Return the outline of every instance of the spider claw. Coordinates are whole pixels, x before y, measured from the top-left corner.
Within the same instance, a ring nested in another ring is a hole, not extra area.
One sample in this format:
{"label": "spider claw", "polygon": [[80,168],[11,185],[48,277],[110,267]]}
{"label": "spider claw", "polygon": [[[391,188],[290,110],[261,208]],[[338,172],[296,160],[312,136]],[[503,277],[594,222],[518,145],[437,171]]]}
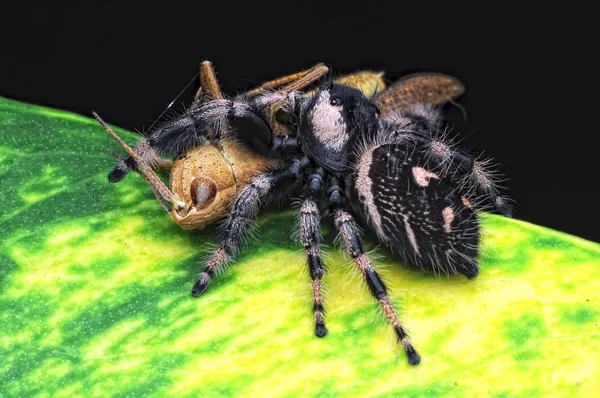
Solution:
{"label": "spider claw", "polygon": [[117,183],[121,181],[126,175],[128,170],[124,167],[121,167],[121,165],[118,165],[109,173],[108,178],[109,183]]}
{"label": "spider claw", "polygon": [[513,218],[512,210],[510,209],[501,209],[500,212],[501,215],[508,218]]}
{"label": "spider claw", "polygon": [[108,175],[108,179],[109,183],[115,183],[119,182],[127,175],[130,170],[138,171],[137,164],[134,159],[130,157],[126,158],[120,157],[116,152],[113,156],[117,155],[120,159],[119,163],[113,169]]}
{"label": "spider claw", "polygon": [[512,218],[512,209],[510,205],[506,199],[502,197],[497,197],[494,203],[495,207],[500,214],[506,217],[511,218]]}
{"label": "spider claw", "polygon": [[206,290],[211,280],[210,276],[206,273],[204,272],[200,274],[200,278],[194,285],[191,292],[193,297],[197,297],[203,294]]}
{"label": "spider claw", "polygon": [[328,331],[327,327],[322,323],[317,323],[315,329],[315,334],[316,336],[321,338],[327,335]]}
{"label": "spider claw", "polygon": [[471,280],[477,277],[479,273],[479,269],[478,269],[477,265],[470,263],[465,263],[463,264],[461,263],[457,265],[461,268],[457,271],[459,272],[467,277],[467,279]]}
{"label": "spider claw", "polygon": [[409,365],[417,365],[421,362],[421,358],[420,356],[412,346],[410,346],[405,348],[405,351],[407,355]]}
{"label": "spider claw", "polygon": [[410,342],[406,337],[399,339],[399,340],[407,356],[408,363],[411,365],[418,365],[421,361],[421,357]]}

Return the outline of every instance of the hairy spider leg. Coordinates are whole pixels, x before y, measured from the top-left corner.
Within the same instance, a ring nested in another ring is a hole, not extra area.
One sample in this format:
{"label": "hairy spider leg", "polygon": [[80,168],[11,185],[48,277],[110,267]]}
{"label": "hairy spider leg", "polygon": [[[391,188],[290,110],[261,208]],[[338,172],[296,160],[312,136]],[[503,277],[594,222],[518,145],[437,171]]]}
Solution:
{"label": "hairy spider leg", "polygon": [[397,312],[387,294],[387,288],[377,272],[374,268],[372,262],[364,252],[360,235],[359,229],[353,217],[345,208],[343,198],[343,191],[337,178],[331,177],[328,191],[328,199],[333,216],[334,224],[340,233],[346,250],[352,258],[354,263],[361,273],[368,287],[370,292],[378,302],[385,316],[392,325],[395,331],[398,340],[401,344],[407,356],[409,364],[416,365],[420,363],[421,358],[411,343],[405,330],[400,322]]}
{"label": "hairy spider leg", "polygon": [[[153,148],[150,145],[148,139],[143,139],[133,148],[137,161],[142,161],[147,164],[151,163],[153,167],[163,170],[170,170],[173,164],[172,160],[163,158],[157,155]],[[136,161],[131,155],[126,158],[122,158],[109,174],[108,179],[110,183],[115,183],[121,181],[126,175],[130,169],[136,169]]]}
{"label": "hairy spider leg", "polygon": [[[111,129],[97,113],[93,112],[93,115],[107,132],[120,144],[136,163],[137,165],[135,169],[142,178],[146,181],[161,204],[170,215],[171,211],[166,203],[173,203],[176,198],[174,194],[169,189],[147,164],[139,159],[137,154]],[[113,152],[113,156],[121,159],[123,158]]]}
{"label": "hairy spider leg", "polygon": [[[224,100],[215,100],[201,104],[198,108],[189,111],[178,118],[164,123],[147,137],[140,141],[134,150],[140,161],[153,166],[156,161],[160,162],[161,155],[168,153],[181,154],[207,140],[215,140],[220,137],[220,133],[228,113],[233,107],[232,101]],[[125,176],[133,163],[133,159],[129,157],[117,165],[109,174],[109,182],[114,183],[121,181]]]}
{"label": "hairy spider leg", "polygon": [[243,97],[251,98],[264,93],[265,92],[282,86],[287,83],[289,85],[282,89],[287,93],[300,90],[314,82],[327,73],[329,70],[323,63],[319,63],[311,68],[303,71],[281,77],[264,83],[260,86],[241,95]]}
{"label": "hairy spider leg", "polygon": [[[142,140],[134,149],[139,159],[151,164],[168,165],[155,149],[159,147],[161,152],[167,152],[178,149],[174,152],[185,152],[184,148],[188,150],[200,135],[212,139],[218,139],[221,135],[223,118],[233,106],[232,102],[224,100],[212,64],[208,61],[204,61],[201,65],[201,70],[200,74],[201,84],[191,109],[180,118],[165,124],[155,131],[147,138]],[[281,98],[290,93],[304,88],[317,80],[328,72],[328,68],[323,64],[317,64],[313,68],[266,83],[268,87],[291,82],[280,90]],[[121,181],[133,166],[135,162],[131,156],[120,161],[109,174],[109,182],[114,183]],[[203,102],[202,93],[206,93],[209,98],[213,98],[213,102]],[[253,90],[249,92],[254,96],[264,92],[262,87],[259,91]],[[279,108],[280,104],[272,104],[272,114]],[[209,129],[199,129],[198,125],[207,126]],[[213,129],[217,131],[207,131]],[[247,93],[241,96],[247,96]]]}
{"label": "hairy spider leg", "polygon": [[[474,192],[478,192],[481,196],[481,200],[487,201],[491,202],[496,210],[501,214],[507,217],[512,217],[512,210],[509,199],[501,195],[498,189],[495,178],[494,173],[488,170],[488,162],[475,159],[471,156],[456,149],[441,138],[435,138],[429,137],[413,132],[406,132],[406,135],[412,138],[420,151],[423,151],[427,157],[427,162],[432,166],[432,170],[441,170],[443,174],[448,174],[448,177],[455,181],[460,180],[457,184],[459,192],[465,196],[470,196]],[[453,170],[452,175],[449,174],[449,170]]]}
{"label": "hairy spider leg", "polygon": [[[130,169],[134,168],[136,162],[151,163],[152,167],[164,170],[170,170],[173,164],[172,160],[163,158],[157,154],[150,144],[150,137],[140,141],[137,146],[133,149],[137,156],[136,160],[131,156],[126,158],[122,158],[109,175],[109,182],[113,183],[121,181]],[[203,95],[206,94],[209,99],[216,100],[224,99],[215,74],[211,61],[205,61],[201,64],[200,73],[200,87],[195,95],[194,101],[190,109],[190,112],[198,108],[203,102]],[[177,128],[193,127],[193,123],[189,123],[189,121],[184,119],[184,122],[188,122],[189,126],[181,126],[177,125]]]}
{"label": "hairy spider leg", "polygon": [[317,168],[314,173],[310,175],[303,190],[305,197],[302,203],[299,214],[299,225],[300,239],[304,247],[310,276],[312,281],[313,311],[315,323],[315,335],[319,337],[324,337],[328,331],[325,325],[323,299],[322,278],[325,272],[325,269],[321,255],[320,245],[321,241],[320,228],[320,213],[318,205],[319,201],[323,194],[323,180],[324,172],[322,168]]}
{"label": "hairy spider leg", "polygon": [[192,295],[196,297],[201,295],[206,289],[216,273],[223,269],[226,265],[240,249],[242,244],[257,216],[261,206],[279,199],[288,197],[294,193],[302,179],[303,174],[302,169],[309,164],[308,158],[304,157],[299,159],[294,159],[284,168],[270,172],[260,174],[253,178],[249,184],[242,190],[233,203],[230,213],[224,222],[219,246],[212,254],[198,280],[192,288]]}

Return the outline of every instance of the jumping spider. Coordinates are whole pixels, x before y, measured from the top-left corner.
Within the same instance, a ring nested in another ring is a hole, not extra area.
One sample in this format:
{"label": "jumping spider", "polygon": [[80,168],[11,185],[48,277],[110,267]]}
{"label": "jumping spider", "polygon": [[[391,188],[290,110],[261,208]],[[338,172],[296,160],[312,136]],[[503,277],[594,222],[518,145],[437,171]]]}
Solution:
{"label": "jumping spider", "polygon": [[[509,200],[498,193],[492,174],[486,171],[487,164],[456,149],[444,139],[440,124],[441,116],[434,107],[411,103],[398,112],[381,112],[376,103],[354,88],[331,82],[323,85],[311,97],[297,92],[265,92],[248,101],[214,100],[200,105],[173,122],[156,130],[147,142],[158,151],[184,153],[196,146],[208,135],[223,128],[254,142],[253,149],[277,157],[276,165],[269,170],[256,174],[236,196],[225,220],[218,248],[214,250],[192,290],[192,296],[201,296],[215,276],[233,259],[262,206],[285,199],[300,197],[299,225],[300,239],[305,249],[312,285],[315,334],[321,338],[326,335],[321,279],[325,271],[321,255],[319,230],[322,208],[327,208],[342,239],[343,244],[393,328],[410,364],[417,365],[421,359],[411,343],[387,294],[387,288],[364,251],[357,221],[374,233],[380,242],[405,261],[426,271],[451,274],[460,273],[471,279],[479,273],[477,258],[481,231],[476,211],[488,202],[503,215],[510,215]],[[160,180],[137,152],[130,148],[95,114],[103,126],[127,151],[136,166],[158,196],[175,205],[172,213],[188,210]],[[275,151],[272,130],[264,112],[267,106],[281,103],[287,125],[296,129],[296,139],[286,140],[287,151]]]}

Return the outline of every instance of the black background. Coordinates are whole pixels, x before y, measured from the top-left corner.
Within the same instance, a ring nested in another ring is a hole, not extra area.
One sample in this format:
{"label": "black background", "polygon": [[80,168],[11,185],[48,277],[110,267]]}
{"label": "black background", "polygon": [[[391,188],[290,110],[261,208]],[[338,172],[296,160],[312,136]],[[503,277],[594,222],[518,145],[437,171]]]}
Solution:
{"label": "black background", "polygon": [[[363,68],[385,71],[389,81],[416,70],[451,73],[465,83],[468,92],[459,102],[468,111],[466,123],[457,107],[447,109],[458,135],[496,159],[509,180],[505,183],[511,196],[517,201],[516,217],[600,242],[600,211],[597,206],[598,168],[597,67],[591,61],[598,50],[597,13],[590,2],[570,2],[559,7],[542,2],[535,4],[429,2],[343,2],[336,6],[304,2],[281,2],[259,7],[252,2],[198,1],[191,4],[164,3],[158,8],[147,2],[135,6],[108,2],[73,6],[61,5],[38,7],[30,3],[15,6],[22,9],[4,12],[0,69],[0,95],[89,115],[93,109],[110,122],[129,129],[147,128],[194,77],[202,60],[207,59],[215,63],[223,89],[231,94],[254,86],[259,82],[324,62],[339,74]],[[198,82],[194,82],[177,100],[175,104],[189,104]]]}

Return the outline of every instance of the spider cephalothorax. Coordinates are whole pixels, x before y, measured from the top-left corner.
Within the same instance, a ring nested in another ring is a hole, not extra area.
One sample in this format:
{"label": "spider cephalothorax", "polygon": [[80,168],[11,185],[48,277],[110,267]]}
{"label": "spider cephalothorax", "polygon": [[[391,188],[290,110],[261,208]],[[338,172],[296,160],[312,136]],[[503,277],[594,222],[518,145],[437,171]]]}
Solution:
{"label": "spider cephalothorax", "polygon": [[[279,100],[288,117],[284,118],[295,131],[297,139],[290,139],[284,152],[252,145],[253,150],[277,154],[270,170],[257,173],[235,196],[223,225],[220,242],[207,261],[192,290],[192,296],[199,296],[207,289],[212,279],[229,264],[240,248],[261,207],[283,199],[300,198],[299,223],[300,239],[304,247],[312,285],[315,334],[320,337],[327,335],[321,281],[325,271],[321,254],[319,229],[322,209],[332,218],[346,250],[384,314],[392,325],[410,363],[416,366],[421,360],[411,343],[387,294],[387,289],[363,248],[358,221],[375,234],[381,243],[409,263],[436,273],[460,273],[471,279],[478,274],[477,257],[480,233],[476,210],[487,204],[509,216],[508,200],[500,195],[484,163],[457,150],[443,139],[440,114],[430,105],[409,103],[402,106],[390,107],[393,97],[384,95],[373,101],[358,90],[340,84],[328,83],[311,96],[294,93],[263,93],[250,102],[211,101],[172,128],[163,146],[173,149],[182,143],[188,146],[215,128],[230,128],[250,140],[252,130],[271,130],[271,123],[262,111],[266,106]],[[174,196],[136,153],[120,141],[134,160],[156,194],[173,203],[175,212],[180,210]],[[227,112],[215,111],[226,106]],[[264,131],[257,136],[266,138]]]}
{"label": "spider cephalothorax", "polygon": [[357,90],[347,86],[331,84],[320,91],[303,105],[298,132],[301,150],[315,162],[329,172],[339,175],[345,175],[351,172],[351,162],[352,148],[360,141],[375,134],[377,130],[377,120],[378,108],[371,102],[361,100],[363,95]]}

